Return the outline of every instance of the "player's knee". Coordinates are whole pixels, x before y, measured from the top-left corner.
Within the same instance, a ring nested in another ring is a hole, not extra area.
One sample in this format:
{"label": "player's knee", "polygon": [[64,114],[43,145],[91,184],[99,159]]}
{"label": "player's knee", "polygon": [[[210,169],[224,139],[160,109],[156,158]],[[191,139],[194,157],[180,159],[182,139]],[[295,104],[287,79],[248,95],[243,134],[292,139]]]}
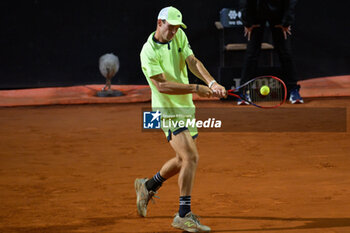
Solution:
{"label": "player's knee", "polygon": [[176,165],[179,167],[181,167],[182,163],[182,159],[177,153],[176,158],[175,162],[176,160]]}
{"label": "player's knee", "polygon": [[186,153],[183,157],[182,162],[184,163],[188,163],[192,165],[196,165],[198,164],[199,156],[197,152],[195,151],[191,151],[190,153]]}

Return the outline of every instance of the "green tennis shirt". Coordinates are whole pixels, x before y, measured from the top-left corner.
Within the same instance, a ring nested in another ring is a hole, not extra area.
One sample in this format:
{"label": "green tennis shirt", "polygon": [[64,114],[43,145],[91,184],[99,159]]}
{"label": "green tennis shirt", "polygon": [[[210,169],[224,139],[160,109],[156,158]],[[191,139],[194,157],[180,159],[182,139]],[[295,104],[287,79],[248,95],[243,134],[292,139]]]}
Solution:
{"label": "green tennis shirt", "polygon": [[155,32],[154,32],[149,36],[147,41],[144,45],[140,54],[142,70],[148,82],[152,92],[152,109],[165,108],[195,108],[192,99],[192,94],[176,95],[172,95],[160,93],[152,82],[150,77],[161,74],[163,73],[166,80],[185,84],[189,84],[186,62],[186,58],[193,53],[191,49],[185,32],[180,28],[179,28],[173,39],[167,43],[162,43],[155,40],[154,36]]}

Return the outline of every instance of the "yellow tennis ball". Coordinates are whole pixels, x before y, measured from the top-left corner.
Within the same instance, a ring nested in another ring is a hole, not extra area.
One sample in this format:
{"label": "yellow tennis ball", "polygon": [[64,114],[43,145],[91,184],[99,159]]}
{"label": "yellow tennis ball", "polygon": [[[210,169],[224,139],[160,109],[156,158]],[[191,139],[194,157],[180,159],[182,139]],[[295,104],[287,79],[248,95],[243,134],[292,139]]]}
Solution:
{"label": "yellow tennis ball", "polygon": [[261,95],[264,95],[265,96],[269,94],[270,92],[270,88],[267,86],[265,85],[261,87],[260,90]]}

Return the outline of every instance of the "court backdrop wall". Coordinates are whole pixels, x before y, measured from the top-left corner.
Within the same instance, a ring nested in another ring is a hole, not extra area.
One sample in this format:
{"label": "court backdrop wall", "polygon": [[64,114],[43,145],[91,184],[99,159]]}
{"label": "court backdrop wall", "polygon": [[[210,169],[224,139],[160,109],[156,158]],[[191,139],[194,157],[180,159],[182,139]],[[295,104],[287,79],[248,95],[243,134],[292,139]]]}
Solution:
{"label": "court backdrop wall", "polygon": [[[198,0],[188,1],[183,0],[171,1],[164,0],[132,1],[123,1],[107,0],[91,1],[25,0],[15,1],[5,0],[0,3],[2,13],[0,17],[1,31],[0,41],[1,45],[0,62],[0,88],[3,89],[91,84],[104,84],[104,78],[99,74],[98,65],[98,58],[105,53],[113,53],[120,58],[120,69],[112,83],[117,84],[147,84],[140,68],[139,54],[143,44],[151,32],[155,30],[157,14],[162,7],[173,5],[182,11],[184,20],[188,28],[186,32],[196,56],[204,63],[213,76],[217,76],[219,57],[219,34],[213,23],[219,19],[219,12],[221,8],[238,6],[238,1],[229,0],[203,1]],[[299,1],[296,11],[296,20],[293,30],[293,47],[299,80],[324,76],[343,75],[350,74],[350,32],[349,28],[350,20],[347,16],[347,9],[346,1],[336,1],[326,0],[322,1],[311,0],[307,1]]]}

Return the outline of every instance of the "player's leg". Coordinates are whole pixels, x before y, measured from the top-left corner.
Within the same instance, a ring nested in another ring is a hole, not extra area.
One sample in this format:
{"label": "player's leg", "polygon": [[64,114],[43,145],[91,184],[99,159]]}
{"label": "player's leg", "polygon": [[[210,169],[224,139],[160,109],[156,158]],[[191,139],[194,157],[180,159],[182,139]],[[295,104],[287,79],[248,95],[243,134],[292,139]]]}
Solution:
{"label": "player's leg", "polygon": [[162,186],[163,182],[175,175],[180,171],[181,167],[181,158],[177,155],[173,158],[167,161],[162,167],[160,171],[151,178],[152,179],[147,180],[145,184],[148,191],[152,191],[155,192]]}
{"label": "player's leg", "polygon": [[173,221],[172,226],[186,231],[193,232],[209,232],[211,229],[207,226],[200,224],[198,217],[191,212],[191,194],[192,190],[197,166],[199,157],[195,141],[188,130],[186,130],[174,136],[170,142],[171,145],[181,159],[181,168],[179,174],[178,182],[180,191],[180,203],[179,212],[175,216]]}
{"label": "player's leg", "polygon": [[186,196],[191,195],[195,174],[199,157],[195,141],[188,130],[186,130],[176,135],[173,135],[172,139],[170,143],[172,147],[175,151],[181,161],[181,166],[178,182],[181,196]]}
{"label": "player's leg", "polygon": [[180,171],[181,167],[181,160],[180,156],[176,155],[177,156],[169,160],[162,166],[161,170],[150,179],[146,178],[140,179],[139,178],[135,180],[135,188],[137,196],[137,208],[139,215],[145,217],[147,214],[147,207],[149,202],[165,180],[175,175]]}
{"label": "player's leg", "polygon": [[[180,156],[176,155],[177,156],[169,160],[162,166],[161,170],[157,173],[150,179],[144,179],[145,181],[145,186],[148,192],[151,193],[156,193],[158,189],[162,186],[163,182],[180,172],[181,166],[181,160]],[[147,204],[143,206],[145,207],[143,208],[147,208]]]}
{"label": "player's leg", "polygon": [[[176,156],[168,161],[162,166],[161,170],[150,179],[146,178],[140,179],[138,177],[135,181],[135,189],[137,197],[136,201],[138,213],[139,215],[145,217],[147,213],[147,207],[149,202],[165,180],[175,175],[180,171],[181,167],[182,161],[181,157],[177,154]],[[177,135],[179,133],[187,129],[185,128],[162,128],[168,140],[171,141],[173,134]],[[196,129],[192,129],[195,134],[197,131]]]}
{"label": "player's leg", "polygon": [[162,167],[160,171],[160,175],[166,179],[168,179],[177,174],[178,174],[181,168],[182,161],[181,157],[177,154],[175,155],[177,156],[167,161]]}

